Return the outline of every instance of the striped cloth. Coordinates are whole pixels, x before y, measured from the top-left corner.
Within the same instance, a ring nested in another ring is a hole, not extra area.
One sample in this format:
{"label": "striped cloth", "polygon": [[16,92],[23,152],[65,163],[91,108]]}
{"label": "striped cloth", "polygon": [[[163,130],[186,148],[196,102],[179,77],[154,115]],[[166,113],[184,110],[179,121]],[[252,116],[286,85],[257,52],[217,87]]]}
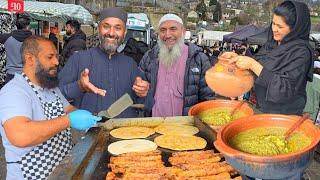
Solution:
{"label": "striped cloth", "polygon": [[[79,5],[70,4],[66,4],[54,2],[45,2],[29,1],[25,1],[24,4],[24,8],[25,14],[29,15],[32,18],[38,20],[53,22],[59,22],[64,23],[69,20],[74,19],[84,24],[92,24],[93,22],[93,18],[89,11],[87,10],[83,7]],[[0,12],[7,12],[7,0],[0,0]]]}

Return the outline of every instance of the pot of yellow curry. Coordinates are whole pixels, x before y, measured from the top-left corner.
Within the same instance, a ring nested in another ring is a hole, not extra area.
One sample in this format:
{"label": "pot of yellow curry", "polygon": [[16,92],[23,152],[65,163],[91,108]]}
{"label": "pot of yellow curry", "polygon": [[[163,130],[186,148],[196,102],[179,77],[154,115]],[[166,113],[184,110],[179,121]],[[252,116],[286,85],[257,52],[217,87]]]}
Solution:
{"label": "pot of yellow curry", "polygon": [[[193,106],[189,109],[188,115],[191,116],[196,116],[202,121],[206,123],[213,129],[216,131],[220,129],[223,126],[237,119],[250,116],[254,114],[254,112],[252,108],[246,103],[242,104],[239,108],[238,106],[241,102],[242,101],[230,100],[212,100],[208,101],[205,101],[197,104]],[[234,115],[231,115],[231,111],[235,108],[237,108],[233,114]]]}
{"label": "pot of yellow curry", "polygon": [[258,114],[246,118],[242,118],[232,122],[225,126],[218,132],[217,139],[214,143],[215,147],[223,154],[227,162],[229,163],[242,174],[255,178],[266,179],[301,179],[303,173],[313,158],[313,155],[320,138],[320,130],[315,126],[311,120],[306,120],[285,142],[283,135],[292,125],[292,124],[300,118],[299,116],[293,116],[274,114]]}

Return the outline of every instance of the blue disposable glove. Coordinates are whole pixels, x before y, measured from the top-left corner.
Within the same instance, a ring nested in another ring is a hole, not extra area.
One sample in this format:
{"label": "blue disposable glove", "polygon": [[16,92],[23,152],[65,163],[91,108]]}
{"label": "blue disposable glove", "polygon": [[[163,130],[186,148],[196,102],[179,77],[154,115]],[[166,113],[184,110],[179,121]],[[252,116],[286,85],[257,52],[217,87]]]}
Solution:
{"label": "blue disposable glove", "polygon": [[73,128],[80,130],[85,130],[90,128],[96,124],[96,122],[101,120],[101,117],[99,117],[92,115],[92,113],[86,110],[80,110],[82,109],[74,111],[70,113],[69,112],[70,126]]}

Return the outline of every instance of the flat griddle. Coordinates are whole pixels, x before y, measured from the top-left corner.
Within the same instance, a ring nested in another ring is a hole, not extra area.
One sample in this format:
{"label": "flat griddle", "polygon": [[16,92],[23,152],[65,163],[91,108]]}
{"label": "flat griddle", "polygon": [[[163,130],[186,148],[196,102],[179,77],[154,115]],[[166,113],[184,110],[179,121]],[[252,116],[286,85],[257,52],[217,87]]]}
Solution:
{"label": "flat griddle", "polygon": [[[106,166],[109,162],[111,155],[107,150],[107,146],[111,143],[120,140],[109,135],[109,131],[102,128],[92,128],[87,134],[85,138],[79,143],[75,146],[69,156],[65,158],[64,163],[60,164],[51,175],[48,179],[86,179],[105,180],[106,174],[111,170]],[[216,152],[219,152],[214,148],[213,143],[216,138],[217,133],[213,130],[206,124],[201,121],[197,118],[194,119],[194,126],[200,129],[196,135],[203,138],[207,140],[207,145],[204,150],[212,149]],[[171,150],[158,147],[158,148],[162,153],[162,159],[166,166],[170,166],[168,159],[173,152],[179,152]],[[145,139],[152,140],[160,134],[155,134]]]}

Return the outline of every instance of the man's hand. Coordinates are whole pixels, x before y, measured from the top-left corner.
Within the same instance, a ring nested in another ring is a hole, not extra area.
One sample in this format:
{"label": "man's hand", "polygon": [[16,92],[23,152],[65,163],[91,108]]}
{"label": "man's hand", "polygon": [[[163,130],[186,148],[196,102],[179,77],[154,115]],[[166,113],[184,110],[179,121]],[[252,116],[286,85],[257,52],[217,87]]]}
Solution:
{"label": "man's hand", "polygon": [[134,92],[135,92],[137,96],[142,97],[148,96],[147,95],[149,88],[149,83],[146,81],[142,80],[142,78],[141,77],[137,77],[132,88]]}
{"label": "man's hand", "polygon": [[101,120],[101,117],[96,116],[92,115],[92,113],[86,110],[77,110],[70,113],[69,114],[70,124],[71,128],[74,128],[80,130],[85,130],[91,128],[94,124],[95,126],[96,122]]}
{"label": "man's hand", "polygon": [[101,96],[105,96],[106,92],[106,90],[100,89],[95,86],[90,82],[89,75],[89,69],[86,68],[85,70],[81,72],[80,79],[78,82],[79,84],[80,90],[83,92],[90,92]]}

